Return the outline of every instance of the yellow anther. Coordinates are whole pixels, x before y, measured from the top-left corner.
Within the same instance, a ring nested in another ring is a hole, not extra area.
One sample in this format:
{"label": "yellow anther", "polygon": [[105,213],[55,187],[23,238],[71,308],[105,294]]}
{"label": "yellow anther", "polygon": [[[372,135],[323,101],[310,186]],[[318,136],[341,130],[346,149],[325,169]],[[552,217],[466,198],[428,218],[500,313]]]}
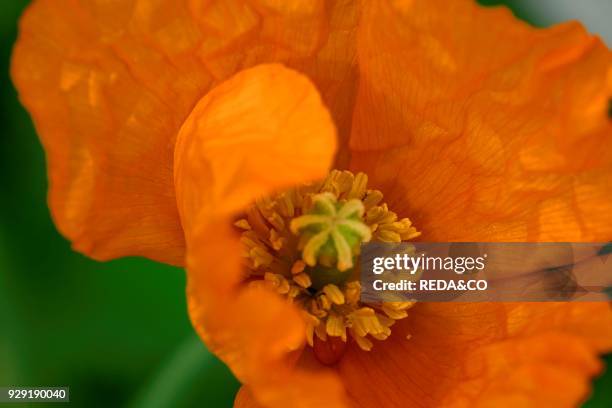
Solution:
{"label": "yellow anther", "polygon": [[272,212],[267,218],[268,222],[275,228],[280,231],[284,229],[285,227],[284,221],[282,217],[276,212]]}
{"label": "yellow anther", "polygon": [[309,309],[310,313],[319,318],[323,318],[327,316],[327,311],[321,308],[317,301],[313,299],[310,303],[310,305]]}
{"label": "yellow anther", "polygon": [[249,254],[253,261],[256,268],[260,266],[269,266],[273,260],[273,256],[269,253],[261,246],[255,246],[250,250]]}
{"label": "yellow anther", "polygon": [[291,286],[287,295],[290,299],[292,299],[298,296],[301,292],[301,290],[296,286]]}
{"label": "yellow anther", "polygon": [[250,225],[246,219],[241,219],[237,221],[233,224],[237,227],[244,230],[251,230],[251,226]]}
{"label": "yellow anther", "polygon": [[304,271],[306,265],[302,260],[298,260],[294,262],[291,268],[291,273],[294,275],[296,275]]}
{"label": "yellow anther", "polygon": [[387,339],[390,335],[391,333],[391,329],[388,327],[383,327],[383,331],[379,333],[374,334],[374,333],[369,334],[374,338],[378,340],[383,340]]}
{"label": "yellow anther", "polygon": [[283,246],[286,240],[284,237],[280,236],[278,232],[274,229],[270,229],[270,235],[269,239],[273,249],[277,251],[281,249]]}
{"label": "yellow anther", "polygon": [[401,237],[399,233],[390,230],[386,230],[378,229],[377,232],[377,239],[383,242],[401,242]]}
{"label": "yellow anther", "polygon": [[346,330],[344,324],[344,319],[340,315],[334,314],[330,314],[327,319],[326,326],[326,331],[328,335],[332,336],[341,337],[344,339],[346,338]]}
{"label": "yellow anther", "polygon": [[307,288],[311,286],[312,282],[310,276],[306,273],[301,273],[294,276],[293,277],[293,281],[294,281],[300,286],[303,288]]}
{"label": "yellow anther", "polygon": [[315,335],[321,340],[325,341],[327,338],[326,325],[324,324],[319,324],[319,325],[315,327]]}
{"label": "yellow anther", "polygon": [[355,176],[351,172],[347,171],[342,171],[337,177],[335,181],[337,186],[338,186],[338,190],[339,194],[348,193],[354,185]]}
{"label": "yellow anther", "polygon": [[366,193],[365,199],[364,197],[363,201],[364,207],[367,211],[371,208],[379,204],[382,199],[383,199],[383,195],[380,191],[376,190],[371,190]]}
{"label": "yellow anther", "polygon": [[415,302],[385,302],[382,306],[383,312],[389,317],[396,320],[402,319],[408,316],[406,310],[413,306]]}
{"label": "yellow anther", "polygon": [[329,285],[324,286],[322,290],[324,294],[328,297],[331,302],[338,305],[344,304],[345,300],[344,295],[337,286],[332,284],[327,284]]}
{"label": "yellow anther", "polygon": [[244,246],[250,249],[256,247],[260,246],[260,243],[257,237],[257,235],[249,234],[253,231],[246,231],[246,232],[242,234],[240,240]]}
{"label": "yellow anther", "polygon": [[282,275],[268,272],[264,274],[264,280],[274,289],[280,294],[286,294],[290,291],[290,287],[289,283]]}
{"label": "yellow anther", "polygon": [[362,336],[366,336],[368,334],[378,334],[384,332],[384,327],[381,323],[377,317],[375,311],[371,308],[367,307],[363,307],[351,313],[349,317],[352,323],[352,327],[358,335]]}
{"label": "yellow anther", "polygon": [[327,311],[331,309],[332,304],[328,297],[324,294],[321,294],[318,298],[317,300],[320,308]]}
{"label": "yellow anther", "polygon": [[313,344],[313,336],[315,327],[319,326],[320,322],[320,320],[315,316],[303,310],[302,315],[306,324],[306,330],[307,342],[311,347]]}
{"label": "yellow anther", "polygon": [[366,191],[367,181],[368,183],[368,176],[364,173],[358,173],[355,177],[352,187],[349,193],[348,192],[347,198],[351,199],[355,198],[360,200],[364,195]]}

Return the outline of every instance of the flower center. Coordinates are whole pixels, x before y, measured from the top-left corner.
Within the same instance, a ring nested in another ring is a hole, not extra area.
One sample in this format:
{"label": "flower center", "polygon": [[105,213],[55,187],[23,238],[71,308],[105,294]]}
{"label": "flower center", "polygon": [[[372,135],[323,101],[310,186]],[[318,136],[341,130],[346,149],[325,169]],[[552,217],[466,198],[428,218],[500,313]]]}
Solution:
{"label": "flower center", "polygon": [[387,242],[399,242],[412,239],[420,235],[408,218],[401,219],[382,202],[383,195],[380,191],[367,189],[367,174],[333,170],[324,181],[296,187],[273,196],[257,200],[235,224],[242,232],[241,236],[250,284],[267,286],[301,308],[307,329],[307,341],[320,361],[328,364],[335,363],[342,355],[346,342],[352,338],[364,351],[373,348],[372,339],[385,340],[391,333],[391,327],[396,320],[403,319],[414,302],[384,302],[377,304],[366,304],[360,301],[361,290],[357,260],[361,243],[370,241]]}

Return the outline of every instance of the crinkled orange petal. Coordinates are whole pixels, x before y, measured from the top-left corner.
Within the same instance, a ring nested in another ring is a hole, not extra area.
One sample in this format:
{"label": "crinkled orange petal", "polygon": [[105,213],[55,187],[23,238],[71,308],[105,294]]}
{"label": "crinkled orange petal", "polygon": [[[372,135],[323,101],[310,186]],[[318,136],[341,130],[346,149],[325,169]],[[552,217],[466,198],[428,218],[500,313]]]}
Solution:
{"label": "crinkled orange petal", "polygon": [[575,406],[588,395],[590,379],[602,369],[596,353],[612,350],[612,313],[608,303],[492,304],[462,304],[433,303],[416,305],[407,318],[394,325],[392,337],[375,345],[371,352],[366,353],[352,346],[339,364],[338,370],[351,398],[359,406],[472,407],[503,406]]}
{"label": "crinkled orange petal", "polygon": [[[354,117],[351,145],[353,168],[366,171],[387,196],[390,206],[413,220],[423,232],[423,240],[542,241],[609,240],[612,236],[610,193],[612,145],[609,141],[611,125],[605,109],[610,94],[610,53],[598,40],[588,36],[576,23],[538,31],[516,21],[506,9],[483,9],[467,2],[414,1],[402,3],[367,2],[358,37],[358,52],[361,77]],[[339,370],[352,399],[362,405],[467,406],[574,406],[588,395],[589,379],[601,368],[596,355],[612,349],[612,316],[608,303],[578,304],[418,304],[407,318],[394,326],[392,337],[367,354],[352,348],[340,364]],[[355,373],[369,371],[367,379]]]}
{"label": "crinkled orange petal", "polygon": [[[354,40],[356,17],[354,7],[344,2],[294,1],[191,0],[183,2],[173,0],[104,2],[89,0],[38,0],[29,7],[21,19],[19,37],[14,50],[11,71],[21,100],[30,112],[46,152],[50,185],[49,202],[53,218],[60,231],[72,241],[76,249],[98,259],[108,259],[128,255],[139,255],[180,265],[184,257],[184,239],[176,208],[172,178],[174,142],[179,129],[199,99],[212,87],[240,70],[265,62],[283,62],[306,73],[316,84],[338,123],[349,123],[355,86]],[[344,126],[341,136],[346,140],[350,126]]]}
{"label": "crinkled orange petal", "polygon": [[[590,379],[603,368],[596,353],[610,351],[612,347],[612,313],[607,303],[578,303],[452,304],[421,303],[412,308],[408,318],[394,325],[392,337],[375,345],[372,351],[366,353],[353,344],[336,368],[347,390],[353,406],[399,407],[403,406],[426,407],[436,406],[449,407],[538,407],[542,406],[573,407],[585,399],[589,391]],[[259,407],[249,387],[242,387],[235,400],[235,407]],[[308,350],[299,362],[311,369],[318,364]]]}
{"label": "crinkled orange petal", "polygon": [[333,406],[341,403],[344,395],[340,382],[331,374],[323,371],[311,372],[291,369],[295,352],[304,345],[305,327],[298,310],[273,292],[244,284],[241,263],[242,248],[232,224],[233,218],[255,199],[281,188],[323,177],[329,169],[335,153],[335,131],[333,123],[314,86],[305,76],[280,65],[262,65],[241,72],[215,88],[198,102],[179,132],[175,157],[175,180],[179,209],[187,237],[188,294],[190,315],[194,325],[207,344],[234,372],[241,381],[251,387],[258,400],[269,406],[312,406],[317,403]]}
{"label": "crinkled orange petal", "polygon": [[352,153],[351,168],[369,173],[372,183],[384,192],[390,207],[411,218],[423,233],[422,240],[506,241],[609,241],[612,235],[612,121],[608,115],[608,102],[612,95],[612,53],[595,37],[589,36],[578,23],[569,23],[541,30],[516,20],[506,8],[482,8],[472,1],[437,1],[415,0],[408,2],[365,2],[358,37],[358,61],[361,76],[353,120],[350,145]]}

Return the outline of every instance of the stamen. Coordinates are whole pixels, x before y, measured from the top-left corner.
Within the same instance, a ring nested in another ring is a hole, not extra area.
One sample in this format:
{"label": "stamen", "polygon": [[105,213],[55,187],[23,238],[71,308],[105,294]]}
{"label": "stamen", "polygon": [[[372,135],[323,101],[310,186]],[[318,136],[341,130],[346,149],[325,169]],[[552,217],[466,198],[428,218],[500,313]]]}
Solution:
{"label": "stamen", "polygon": [[309,288],[312,284],[310,276],[306,273],[300,273],[294,276],[293,275],[293,279],[300,287],[305,288]]}
{"label": "stamen", "polygon": [[303,272],[306,266],[304,262],[301,260],[297,260],[299,261],[295,261],[291,269],[291,273],[295,275],[300,273]]}
{"label": "stamen", "polygon": [[415,302],[385,302],[374,305],[366,305],[360,301],[361,287],[355,268],[361,243],[370,241],[395,242],[412,239],[420,235],[409,219],[401,219],[382,202],[384,196],[379,190],[367,190],[367,175],[360,173],[356,175],[348,171],[334,170],[321,182],[297,187],[272,197],[260,198],[246,211],[245,218],[236,221],[235,226],[240,230],[251,284],[268,287],[303,309],[307,344],[313,347],[316,358],[326,364],[333,364],[340,359],[350,337],[363,350],[370,350],[373,346],[372,339],[382,341],[389,337],[395,321],[405,318]]}
{"label": "stamen", "polygon": [[326,331],[328,335],[333,336],[340,337],[344,340],[346,336],[346,330],[344,324],[344,318],[337,314],[333,313],[328,316],[326,324]]}
{"label": "stamen", "polygon": [[326,311],[330,310],[332,306],[332,303],[328,296],[324,295],[326,294],[321,294],[317,299],[318,304],[320,308]]}
{"label": "stamen", "polygon": [[250,225],[246,219],[241,219],[234,223],[235,226],[241,229],[246,230],[251,230],[251,226]]}
{"label": "stamen", "polygon": [[330,284],[323,287],[323,292],[330,300],[332,302],[335,304],[340,305],[344,304],[345,300],[343,293],[340,290],[336,285]]}

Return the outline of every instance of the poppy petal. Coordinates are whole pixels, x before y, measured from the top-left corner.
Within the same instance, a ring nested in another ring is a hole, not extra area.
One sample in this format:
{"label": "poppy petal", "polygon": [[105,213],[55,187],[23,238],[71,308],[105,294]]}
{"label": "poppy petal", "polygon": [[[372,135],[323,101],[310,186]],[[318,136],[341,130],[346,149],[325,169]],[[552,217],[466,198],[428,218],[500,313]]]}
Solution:
{"label": "poppy petal", "polygon": [[242,386],[239,390],[235,398],[234,403],[234,408],[262,408],[262,406],[256,401],[248,387]]}
{"label": "poppy petal", "polygon": [[194,325],[207,345],[227,363],[241,381],[250,386],[259,401],[270,406],[285,406],[289,400],[297,406],[308,406],[323,401],[320,394],[312,393],[313,388],[325,390],[325,400],[333,405],[341,403],[344,395],[339,381],[329,372],[312,373],[291,368],[296,352],[304,345],[305,329],[298,310],[267,289],[244,285],[240,257],[242,250],[237,234],[231,227],[233,218],[255,199],[281,188],[323,177],[329,169],[335,153],[335,128],[313,84],[304,76],[280,65],[259,65],[243,71],[216,87],[198,103],[182,127],[178,137],[175,160],[175,181],[179,208],[187,239],[188,294],[190,315]]}
{"label": "poppy petal", "polygon": [[423,233],[421,239],[435,241],[606,241],[612,238],[612,176],[612,122],[606,113],[609,99],[612,95],[612,55],[598,38],[589,36],[578,23],[568,23],[545,29],[535,29],[515,19],[507,9],[481,7],[470,1],[443,2],[414,0],[403,7],[391,2],[366,2],[358,36],[358,58],[361,76],[350,144],[352,155],[351,168],[369,173],[372,183],[382,190],[390,206],[412,220]]}
{"label": "poppy petal", "polygon": [[612,313],[607,303],[494,304],[463,304],[432,303],[415,305],[407,319],[398,322],[393,329],[393,336],[366,354],[353,346],[339,365],[338,369],[351,398],[364,406],[503,406],[568,406],[574,406],[587,396],[590,379],[602,369],[597,353],[612,350]]}
{"label": "poppy petal", "polygon": [[[58,230],[72,241],[75,249],[101,260],[136,254],[172,264],[184,264],[184,237],[177,211],[172,175],[174,143],[179,129],[195,104],[209,89],[242,69],[266,62],[283,62],[306,73],[316,84],[338,123],[349,123],[354,98],[356,73],[354,37],[357,18],[356,8],[346,2],[296,1],[292,2],[227,0],[178,2],[174,0],[104,2],[88,0],[39,0],[32,3],[21,18],[19,36],[13,52],[11,73],[21,100],[31,114],[46,153],[49,182],[49,206]],[[341,136],[347,140],[349,126],[344,126]]]}
{"label": "poppy petal", "polygon": [[[21,18],[19,37],[13,53],[12,74],[21,100],[31,114],[46,153],[49,182],[49,206],[58,229],[72,241],[75,249],[102,260],[131,255],[139,255],[174,264],[183,264],[184,239],[176,208],[172,175],[172,158],[176,133],[192,105],[211,82],[210,78],[192,58],[165,57],[163,53],[146,44],[149,29],[142,24],[144,10],[133,2],[111,3],[43,0],[32,3]],[[192,25],[184,9],[173,3],[173,10],[166,13],[166,24],[175,20],[187,33]]]}

